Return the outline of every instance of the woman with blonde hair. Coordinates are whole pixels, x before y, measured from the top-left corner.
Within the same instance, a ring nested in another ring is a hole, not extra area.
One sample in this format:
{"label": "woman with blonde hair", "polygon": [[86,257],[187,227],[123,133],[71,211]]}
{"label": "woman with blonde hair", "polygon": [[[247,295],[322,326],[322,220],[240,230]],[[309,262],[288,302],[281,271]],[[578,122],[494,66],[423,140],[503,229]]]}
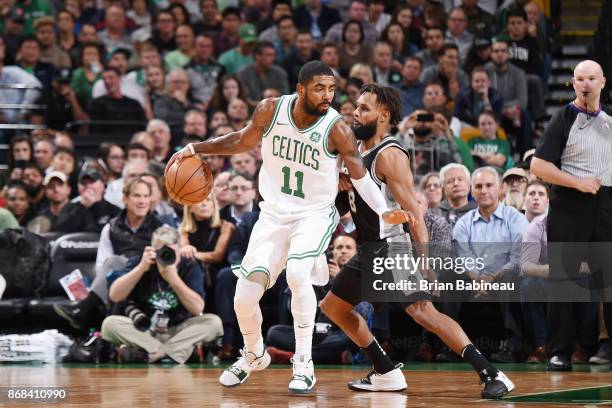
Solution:
{"label": "woman with blonde hair", "polygon": [[351,78],[356,78],[362,81],[363,85],[374,83],[374,75],[372,69],[369,64],[363,63],[356,63],[350,69],[348,77]]}

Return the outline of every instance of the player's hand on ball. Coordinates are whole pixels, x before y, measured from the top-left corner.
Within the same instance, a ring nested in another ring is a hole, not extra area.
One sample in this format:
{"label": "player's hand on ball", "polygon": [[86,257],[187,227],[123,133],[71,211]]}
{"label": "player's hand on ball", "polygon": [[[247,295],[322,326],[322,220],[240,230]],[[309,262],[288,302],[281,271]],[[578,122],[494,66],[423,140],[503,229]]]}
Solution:
{"label": "player's hand on ball", "polygon": [[417,220],[411,212],[402,210],[394,210],[392,211],[388,211],[383,213],[382,217],[385,223],[394,225],[399,224],[408,223],[411,227],[417,224]]}

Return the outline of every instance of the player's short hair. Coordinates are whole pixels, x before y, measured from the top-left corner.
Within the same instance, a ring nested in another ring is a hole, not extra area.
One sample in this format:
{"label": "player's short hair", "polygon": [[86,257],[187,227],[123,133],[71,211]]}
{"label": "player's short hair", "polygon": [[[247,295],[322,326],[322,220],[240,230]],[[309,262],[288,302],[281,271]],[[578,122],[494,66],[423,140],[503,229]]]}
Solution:
{"label": "player's short hair", "polygon": [[312,80],[314,76],[320,75],[333,77],[334,76],[333,72],[329,66],[324,63],[320,61],[310,61],[303,66],[300,70],[298,76],[298,82],[304,86],[305,86]]}
{"label": "player's short hair", "polygon": [[390,114],[390,125],[395,126],[400,122],[401,118],[402,107],[401,96],[398,90],[392,87],[380,85],[375,83],[373,84],[367,84],[361,87],[360,94],[371,93],[375,95],[377,103],[387,109]]}

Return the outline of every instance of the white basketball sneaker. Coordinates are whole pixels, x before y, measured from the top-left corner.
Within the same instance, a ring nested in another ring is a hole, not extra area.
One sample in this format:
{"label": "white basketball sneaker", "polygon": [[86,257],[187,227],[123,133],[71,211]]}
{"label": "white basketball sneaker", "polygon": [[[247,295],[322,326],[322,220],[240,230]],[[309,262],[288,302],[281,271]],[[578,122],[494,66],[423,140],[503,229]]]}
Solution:
{"label": "white basketball sneaker", "polygon": [[401,370],[403,363],[398,363],[394,369],[384,374],[380,374],[373,370],[364,378],[354,381],[348,383],[348,388],[352,390],[361,391],[369,391],[373,392],[382,391],[392,392],[403,391],[408,387],[404,375]]}
{"label": "white basketball sneaker", "polygon": [[246,347],[240,350],[241,357],[232,365],[225,370],[224,370],[219,379],[219,381],[223,386],[230,387],[238,386],[246,381],[252,371],[261,371],[268,367],[271,361],[270,355],[267,352],[264,346],[264,351],[262,355],[258,357],[254,353],[246,351]]}
{"label": "white basketball sneaker", "polygon": [[306,394],[311,392],[316,383],[316,378],[314,374],[314,366],[310,356],[300,355],[295,354],[290,361],[293,363],[293,376],[289,384],[288,388],[290,392],[298,394]]}

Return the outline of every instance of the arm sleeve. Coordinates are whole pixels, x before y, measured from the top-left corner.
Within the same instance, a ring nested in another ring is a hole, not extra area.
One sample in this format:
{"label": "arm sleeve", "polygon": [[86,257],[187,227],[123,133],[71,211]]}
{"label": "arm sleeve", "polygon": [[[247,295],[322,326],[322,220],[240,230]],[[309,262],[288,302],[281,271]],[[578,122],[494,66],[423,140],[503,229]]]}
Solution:
{"label": "arm sleeve", "polygon": [[351,182],[363,200],[379,215],[380,215],[389,210],[385,199],[381,191],[372,179],[370,173],[367,171],[365,176],[358,180],[351,178]]}
{"label": "arm sleeve", "polygon": [[565,121],[568,119],[565,113],[569,108],[566,107],[557,111],[546,127],[542,140],[536,150],[535,157],[556,164],[559,168],[562,153],[566,143],[568,135],[566,131]]}

